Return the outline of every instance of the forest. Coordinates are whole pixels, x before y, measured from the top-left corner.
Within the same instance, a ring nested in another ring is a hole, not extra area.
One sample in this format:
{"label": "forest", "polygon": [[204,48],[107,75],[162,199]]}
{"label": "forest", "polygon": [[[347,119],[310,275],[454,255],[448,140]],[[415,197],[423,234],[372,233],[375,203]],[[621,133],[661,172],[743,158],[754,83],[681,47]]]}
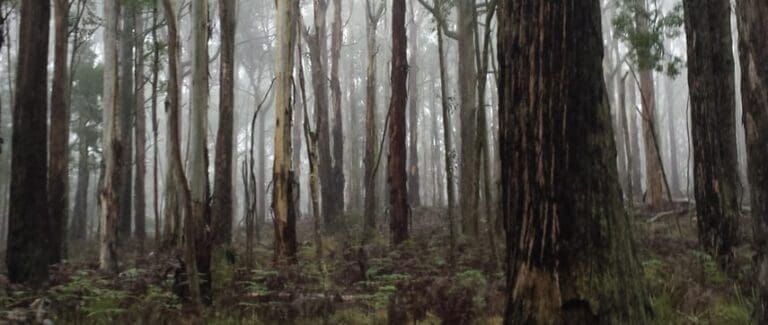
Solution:
{"label": "forest", "polygon": [[768,0],[0,0],[0,324],[768,324],[768,168],[768,109]]}

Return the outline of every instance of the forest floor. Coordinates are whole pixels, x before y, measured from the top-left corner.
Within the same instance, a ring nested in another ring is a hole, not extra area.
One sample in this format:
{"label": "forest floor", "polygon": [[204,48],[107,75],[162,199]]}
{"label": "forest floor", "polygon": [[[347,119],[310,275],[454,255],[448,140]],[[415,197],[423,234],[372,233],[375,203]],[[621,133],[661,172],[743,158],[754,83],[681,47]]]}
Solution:
{"label": "forest floor", "polygon": [[[501,324],[505,301],[505,285],[501,263],[496,263],[487,243],[470,243],[461,239],[456,247],[454,268],[448,261],[449,243],[442,210],[425,208],[415,210],[412,238],[395,250],[390,249],[386,237],[368,238],[366,246],[361,245],[359,225],[350,223],[336,234],[323,239],[324,259],[318,263],[315,247],[308,240],[300,243],[299,266],[278,270],[271,267],[270,238],[266,237],[256,248],[250,266],[241,257],[244,253],[240,247],[235,255],[217,252],[213,262],[213,305],[204,311],[204,322],[210,324],[322,324],[386,324],[389,318],[399,319],[393,323],[452,324]],[[0,323],[41,322],[51,319],[54,323],[137,324],[185,323],[188,319],[175,293],[174,276],[179,270],[179,261],[171,255],[129,253],[124,258],[123,271],[116,277],[97,272],[97,249],[95,241],[69,248],[76,257],[52,270],[51,280],[40,290],[12,284],[0,275]],[[752,303],[751,280],[751,252],[747,243],[737,251],[734,270],[722,273],[713,258],[697,247],[695,221],[688,206],[676,206],[669,215],[638,212],[635,216],[639,253],[655,315],[655,321],[660,324],[749,324]],[[311,220],[300,220],[298,238],[311,238]],[[742,240],[749,242],[748,220],[744,221]],[[361,220],[360,215],[350,215],[346,220]],[[480,236],[485,242],[490,236]]]}

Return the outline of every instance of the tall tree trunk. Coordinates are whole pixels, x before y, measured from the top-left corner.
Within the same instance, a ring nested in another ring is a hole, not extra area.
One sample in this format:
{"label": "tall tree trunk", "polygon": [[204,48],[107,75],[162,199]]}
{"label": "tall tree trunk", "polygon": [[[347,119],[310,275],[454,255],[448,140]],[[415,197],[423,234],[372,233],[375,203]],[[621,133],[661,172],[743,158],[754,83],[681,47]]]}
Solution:
{"label": "tall tree trunk", "polygon": [[768,31],[768,23],[765,19],[768,15],[768,2],[757,0],[742,0],[737,5],[739,36],[739,47],[742,76],[741,88],[748,155],[749,176],[751,188],[751,209],[753,218],[754,248],[756,252],[755,281],[758,297],[755,308],[756,323],[768,323],[768,172],[763,166],[768,160],[768,114],[765,110],[768,105],[768,92],[765,87],[768,83],[768,70],[763,63],[768,61],[768,40],[765,36]]}
{"label": "tall tree trunk", "polygon": [[117,240],[119,208],[120,197],[117,192],[120,188],[121,179],[120,174],[120,163],[123,140],[119,129],[118,118],[122,108],[118,104],[118,44],[117,37],[119,29],[119,19],[120,5],[115,1],[104,2],[104,70],[102,103],[103,109],[102,129],[103,157],[103,181],[99,196],[100,234],[100,270],[115,273],[118,269]]}
{"label": "tall tree trunk", "polygon": [[[452,128],[452,119],[447,90],[447,86],[446,65],[444,52],[443,27],[442,23],[437,23],[438,51],[439,60],[441,103],[442,109],[442,121],[443,127],[445,168],[446,176],[445,184],[447,196],[447,214],[449,225],[449,262],[452,267],[455,262],[455,230],[456,228],[454,220],[455,195],[454,182],[454,170]],[[438,8],[438,14],[442,20],[443,15],[442,10],[444,0],[433,0],[435,8]]]}
{"label": "tall tree trunk", "polygon": [[392,41],[391,90],[389,136],[390,150],[388,158],[390,205],[390,225],[392,244],[397,245],[409,238],[409,226],[410,210],[407,198],[406,147],[406,116],[408,67],[407,56],[407,38],[405,24],[405,15],[406,9],[405,0],[393,0],[392,7]]}
{"label": "tall tree trunk", "polygon": [[701,244],[707,252],[717,257],[724,266],[728,265],[734,253],[734,249],[738,242],[739,205],[738,200],[739,183],[735,127],[735,92],[730,17],[730,2],[726,0],[714,0],[698,1],[684,0],[684,5],[687,40],[692,129],[694,160],[695,191],[699,238]]}
{"label": "tall tree trunk", "polygon": [[258,242],[261,238],[261,230],[266,222],[268,212],[266,202],[266,190],[268,182],[266,178],[266,167],[267,163],[266,158],[266,154],[267,150],[266,145],[266,128],[265,124],[266,118],[263,114],[258,117],[258,139],[257,143],[258,153],[258,165],[256,175],[256,186],[254,190],[256,194],[256,209],[255,216],[256,220],[254,222],[256,239]]}
{"label": "tall tree trunk", "polygon": [[159,150],[158,145],[159,141],[157,111],[158,91],[159,85],[158,81],[160,62],[160,46],[157,33],[158,26],[158,1],[154,2],[152,16],[152,33],[153,51],[152,74],[152,87],[151,110],[153,141],[153,195],[154,227],[155,244],[160,245],[161,230],[160,225],[160,215],[158,189],[158,175],[159,171],[158,164],[158,159]]}
{"label": "tall tree trunk", "polygon": [[210,211],[208,201],[209,194],[207,145],[209,85],[208,74],[208,33],[209,29],[208,20],[208,0],[192,0],[192,39],[193,43],[192,56],[192,83],[191,106],[192,122],[189,127],[193,130],[190,142],[189,180],[192,208],[192,224],[186,223],[184,227],[192,227],[186,232],[194,235],[197,269],[203,278],[200,282],[200,292],[204,303],[208,305],[212,303],[211,296],[211,279],[210,260],[211,248]]}
{"label": "tall tree trunk", "polygon": [[190,307],[192,312],[198,311],[201,302],[200,283],[198,272],[196,254],[196,236],[194,224],[192,202],[190,190],[183,168],[181,156],[179,117],[180,102],[179,61],[179,40],[176,14],[172,4],[173,0],[163,0],[163,5],[168,31],[169,80],[168,85],[168,97],[166,101],[166,107],[168,114],[168,150],[170,154],[169,173],[173,174],[172,180],[178,193],[178,205],[184,226],[184,259],[186,270]]}
{"label": "tall tree trunk", "polygon": [[667,106],[668,136],[670,156],[670,167],[669,171],[670,189],[673,194],[679,194],[680,190],[678,158],[677,131],[678,129],[675,124],[675,117],[674,96],[673,85],[674,87],[673,79],[667,77],[666,88]]}
{"label": "tall tree trunk", "polygon": [[364,190],[365,194],[364,203],[365,225],[364,238],[368,238],[375,233],[376,225],[377,197],[376,199],[376,169],[377,139],[378,135],[376,122],[377,98],[377,57],[378,51],[377,38],[377,28],[386,4],[379,3],[374,7],[371,0],[366,0],[367,60],[366,93],[366,133],[364,163]]}
{"label": "tall tree trunk", "polygon": [[70,235],[70,239],[80,241],[86,239],[87,231],[87,223],[88,193],[90,178],[90,171],[88,153],[88,149],[91,144],[91,140],[86,129],[87,119],[81,115],[78,127],[78,165],[77,186],[75,194],[75,199],[72,217],[72,222]]}
{"label": "tall tree trunk", "polygon": [[[634,207],[635,185],[634,178],[632,174],[637,167],[635,167],[632,152],[632,146],[630,140],[630,134],[628,127],[627,115],[633,112],[627,113],[626,92],[627,83],[626,81],[627,75],[623,76],[618,84],[619,90],[619,107],[618,111],[619,117],[619,124],[621,135],[623,138],[624,148],[619,150],[619,155],[623,155],[626,163],[626,167],[627,171],[626,176],[626,188],[627,192],[625,193],[626,199],[630,208]],[[630,105],[630,109],[634,108],[633,102]]]}
{"label": "tall tree trunk", "polygon": [[287,262],[292,264],[296,263],[297,246],[296,241],[294,191],[293,181],[294,176],[291,167],[291,133],[292,107],[291,103],[292,95],[294,49],[296,40],[297,6],[291,0],[278,0],[276,4],[277,8],[277,33],[276,82],[275,110],[276,122],[275,126],[274,161],[273,173],[274,185],[273,199],[275,239],[274,248],[274,263],[278,265]]}
{"label": "tall tree trunk", "polygon": [[409,135],[408,156],[408,200],[410,205],[417,207],[421,205],[420,194],[418,147],[419,114],[421,111],[419,93],[418,91],[420,87],[419,83],[420,69],[418,61],[419,55],[419,42],[420,22],[416,17],[417,13],[414,10],[413,1],[410,1],[411,17],[409,32],[410,47],[411,55],[409,59],[409,64],[408,93],[409,97],[408,106],[408,131]]}
{"label": "tall tree trunk", "polygon": [[341,107],[342,103],[342,95],[339,76],[339,69],[342,43],[343,33],[342,29],[341,0],[333,0],[334,8],[334,20],[332,24],[331,55],[331,85],[333,113],[334,113],[332,133],[333,141],[333,161],[331,185],[334,193],[333,199],[328,202],[330,206],[329,214],[334,218],[338,218],[342,216],[344,208],[345,197],[344,196],[345,181],[344,172],[344,147],[343,124],[342,111]]}
{"label": "tall tree trunk", "polygon": [[47,182],[47,105],[47,70],[50,6],[50,1],[23,1],[20,8],[19,43],[15,100],[13,106],[13,125],[11,163],[11,183],[6,263],[9,279],[13,282],[27,282],[38,285],[48,278],[48,267],[61,247],[51,240],[61,229],[57,229],[49,220]]}
{"label": "tall tree trunk", "polygon": [[315,30],[314,34],[310,35],[308,40],[312,70],[312,81],[314,93],[316,128],[318,139],[318,158],[319,177],[321,185],[321,206],[325,229],[330,230],[335,222],[335,217],[332,213],[336,190],[332,186],[332,173],[333,163],[331,152],[329,131],[328,92],[328,86],[326,69],[328,61],[326,38],[326,15],[328,4],[327,0],[314,0],[314,22]]}
{"label": "tall tree trunk", "polygon": [[636,195],[631,200],[639,202],[642,197],[643,190],[642,185],[642,168],[641,164],[642,160],[641,153],[640,138],[642,134],[637,120],[638,116],[636,97],[637,86],[635,82],[631,82],[627,85],[629,90],[628,97],[628,102],[627,113],[631,122],[628,124],[629,132],[631,137],[629,158],[632,162],[632,167],[630,171],[632,180],[632,184],[634,188],[632,192]]}
{"label": "tall tree trunk", "polygon": [[479,236],[478,206],[479,182],[476,151],[477,123],[477,97],[476,90],[477,75],[475,57],[474,25],[475,21],[475,0],[459,0],[457,8],[458,12],[458,70],[461,125],[460,129],[461,137],[460,182],[461,193],[460,200],[462,219],[462,232],[471,237]]}
{"label": "tall tree trunk", "polygon": [[133,195],[132,191],[133,171],[133,115],[136,104],[134,89],[134,56],[135,40],[134,36],[136,4],[125,2],[121,12],[122,20],[122,28],[120,36],[120,90],[119,99],[121,107],[119,118],[119,131],[123,140],[119,162],[121,179],[119,192],[120,206],[118,217],[119,222],[118,227],[119,238],[118,242],[121,246],[131,237],[132,215],[132,205]]}
{"label": "tall tree trunk", "polygon": [[51,264],[59,263],[65,255],[66,237],[69,203],[68,195],[69,177],[68,169],[69,147],[69,112],[67,90],[69,80],[67,63],[68,59],[68,28],[69,6],[67,0],[54,0],[54,27],[55,31],[54,56],[54,71],[51,96],[50,129],[48,179],[48,189],[50,225],[55,230],[51,234],[52,247],[59,248],[50,251]]}
{"label": "tall tree trunk", "polygon": [[499,13],[500,107],[500,146],[502,169],[502,215],[505,221],[508,252],[507,286],[508,298],[505,322],[511,324],[543,323],[606,324],[612,323],[645,322],[647,306],[640,281],[639,263],[635,254],[630,221],[623,208],[615,159],[616,153],[609,108],[605,95],[601,59],[603,53],[599,0],[568,0],[559,2],[512,0],[502,1]]}
{"label": "tall tree trunk", "polygon": [[144,83],[144,32],[143,21],[141,13],[137,10],[134,14],[136,23],[135,34],[136,45],[135,80],[135,88],[134,92],[136,96],[135,117],[135,130],[136,166],[134,185],[134,231],[135,237],[139,243],[141,252],[144,248],[144,242],[146,235],[146,196],[145,183],[146,173],[146,120]]}
{"label": "tall tree trunk", "polygon": [[[660,156],[654,133],[658,134],[654,128],[657,126],[656,113],[656,106],[655,87],[653,75],[653,71],[651,66],[640,66],[639,77],[641,96],[641,103],[643,108],[642,119],[643,135],[645,143],[645,153],[647,186],[645,196],[645,201],[651,208],[658,208],[663,203],[664,197],[664,184],[662,168]],[[647,7],[645,0],[633,0],[638,8],[636,18],[636,22],[639,29],[644,32],[647,32],[649,26],[648,18],[645,14]],[[640,58],[647,58],[651,56],[648,49],[642,49],[638,55]]]}
{"label": "tall tree trunk", "polygon": [[219,4],[219,16],[221,28],[220,89],[219,121],[218,132],[216,141],[213,210],[214,231],[215,245],[230,245],[232,238],[232,218],[233,204],[232,200],[233,148],[234,102],[234,68],[236,21],[236,0],[221,0]]}

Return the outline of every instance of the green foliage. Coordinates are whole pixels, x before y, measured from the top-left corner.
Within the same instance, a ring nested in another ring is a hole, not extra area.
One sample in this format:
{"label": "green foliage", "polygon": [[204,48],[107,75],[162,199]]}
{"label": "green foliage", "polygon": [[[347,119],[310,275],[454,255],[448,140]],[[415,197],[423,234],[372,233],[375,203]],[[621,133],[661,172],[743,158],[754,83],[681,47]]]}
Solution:
{"label": "green foliage", "polygon": [[684,63],[681,57],[669,53],[665,47],[665,40],[672,40],[678,38],[682,33],[682,27],[684,23],[682,3],[678,3],[668,12],[663,12],[661,8],[647,9],[640,0],[619,0],[618,11],[612,22],[617,37],[626,44],[629,49],[629,60],[640,70],[654,69],[659,72],[663,72],[673,77],[679,75],[681,67]]}
{"label": "green foliage", "polygon": [[716,259],[708,253],[696,250],[690,253],[698,260],[702,267],[705,276],[705,280],[715,285],[721,285],[727,282],[727,277],[720,269]]}
{"label": "green foliage", "polygon": [[72,277],[70,281],[64,284],[54,293],[58,294],[52,298],[58,301],[79,301],[77,308],[80,311],[92,322],[103,322],[113,320],[118,316],[126,312],[123,304],[131,295],[126,291],[109,288],[109,281],[102,279],[95,279],[86,272],[79,272]]}

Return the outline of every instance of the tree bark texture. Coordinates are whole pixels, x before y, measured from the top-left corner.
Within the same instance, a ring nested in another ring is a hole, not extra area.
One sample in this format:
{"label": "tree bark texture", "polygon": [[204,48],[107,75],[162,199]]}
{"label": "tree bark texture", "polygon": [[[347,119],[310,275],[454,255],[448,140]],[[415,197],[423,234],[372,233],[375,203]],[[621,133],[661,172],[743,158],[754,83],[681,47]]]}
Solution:
{"label": "tree bark texture", "polygon": [[52,84],[50,120],[49,160],[48,171],[48,184],[49,214],[51,227],[57,230],[51,233],[51,247],[56,248],[50,251],[52,264],[58,263],[64,256],[65,250],[69,202],[68,194],[69,176],[68,170],[69,152],[69,129],[68,84],[69,80],[67,63],[68,59],[68,27],[69,7],[66,0],[54,0],[54,31],[55,35],[54,52],[54,72]]}
{"label": "tree bark texture", "polygon": [[288,0],[277,0],[277,32],[276,79],[275,114],[276,118],[274,143],[275,153],[273,172],[274,186],[273,199],[275,239],[274,246],[274,265],[281,265],[285,263],[296,263],[296,254],[297,250],[295,222],[296,221],[294,195],[294,184],[291,160],[291,139],[293,66],[294,52],[296,39],[297,7],[294,1]]}
{"label": "tree bark texture", "polygon": [[232,176],[233,172],[233,136],[234,114],[234,66],[236,22],[236,0],[224,0],[219,2],[219,16],[221,27],[220,90],[219,123],[216,141],[213,207],[214,236],[216,245],[227,245],[231,243],[232,237],[232,218],[233,204],[232,200],[233,186]]}
{"label": "tree bark texture", "polygon": [[115,273],[118,269],[117,240],[119,208],[120,197],[117,192],[120,188],[121,178],[120,163],[123,141],[119,127],[118,119],[121,108],[118,104],[118,43],[117,38],[119,27],[118,19],[120,8],[118,3],[111,1],[104,4],[104,22],[105,26],[104,39],[104,70],[102,103],[103,107],[102,129],[103,149],[103,181],[99,196],[100,216],[100,270]]}
{"label": "tree bark texture", "polygon": [[410,210],[407,198],[406,145],[406,117],[408,65],[407,58],[407,38],[405,24],[405,0],[392,0],[392,55],[391,76],[392,94],[390,105],[389,141],[390,145],[388,160],[389,179],[390,225],[392,244],[397,245],[408,239]]}
{"label": "tree bark texture", "polygon": [[749,179],[751,180],[751,208],[754,225],[754,248],[756,252],[755,280],[758,299],[755,307],[756,323],[768,323],[768,171],[763,167],[768,160],[768,104],[768,68],[763,63],[768,61],[768,39],[764,36],[768,34],[768,23],[765,19],[768,15],[768,2],[757,0],[742,0],[737,5],[739,36],[739,47],[742,76],[742,103],[744,111],[744,120],[748,150]]}
{"label": "tree bark texture", "polygon": [[615,159],[616,155],[610,111],[605,93],[601,60],[603,51],[600,20],[600,0],[537,1],[511,0],[501,2],[499,14],[499,43],[500,147],[502,170],[502,214],[506,228],[508,301],[504,322],[511,324],[579,324],[644,323],[647,305],[640,281],[639,262],[636,257],[629,218],[623,207]]}
{"label": "tree bark texture", "polygon": [[47,107],[47,70],[50,6],[49,1],[23,1],[20,5],[19,48],[17,66],[16,91],[12,114],[13,124],[11,162],[11,182],[6,262],[9,280],[16,283],[25,282],[40,284],[48,277],[48,267],[56,255],[52,250],[58,250],[52,237],[62,229],[56,229],[49,217],[47,187],[47,160],[48,156]]}
{"label": "tree bark texture", "polygon": [[699,238],[701,244],[707,252],[717,257],[723,263],[727,263],[731,258],[738,240],[737,236],[739,217],[738,192],[740,188],[736,147],[735,120],[735,91],[730,16],[730,2],[726,0],[715,0],[695,1],[685,0],[684,5],[687,40],[692,132],[696,204]]}
{"label": "tree bark texture", "polygon": [[479,188],[478,165],[476,152],[475,148],[477,144],[477,95],[476,90],[477,76],[475,52],[474,26],[475,20],[475,0],[458,0],[458,67],[460,110],[461,123],[460,132],[461,138],[460,181],[460,196],[462,233],[471,237],[477,237],[479,233],[478,206]]}

